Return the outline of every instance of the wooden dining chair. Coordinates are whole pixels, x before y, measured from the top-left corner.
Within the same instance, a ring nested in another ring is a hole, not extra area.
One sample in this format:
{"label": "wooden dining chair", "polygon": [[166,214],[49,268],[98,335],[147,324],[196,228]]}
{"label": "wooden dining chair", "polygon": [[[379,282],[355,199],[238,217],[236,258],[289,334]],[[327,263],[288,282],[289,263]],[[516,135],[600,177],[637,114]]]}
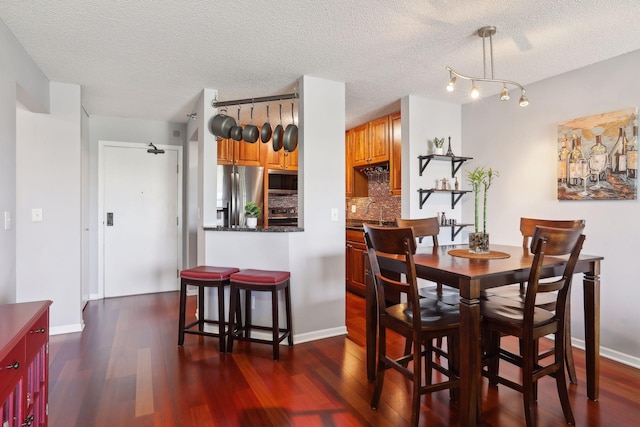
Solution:
{"label": "wooden dining chair", "polygon": [[[537,226],[567,229],[585,227],[585,220],[581,219],[573,220],[555,220],[528,218],[522,217],[520,221],[520,230],[523,237],[523,248],[528,250],[530,239],[533,235]],[[526,293],[526,283],[519,284],[488,289],[487,293],[489,299],[497,297],[510,299],[520,304],[524,304]],[[565,335],[567,342],[565,348],[565,359],[567,372],[571,383],[577,384],[577,377],[571,342],[570,300],[566,315],[566,324],[567,332]],[[538,296],[536,303],[537,306],[551,311],[555,310],[556,296],[551,293],[546,293]],[[539,354],[539,358],[543,358],[551,356],[553,349]]]}
{"label": "wooden dining chair", "polygon": [[[433,248],[439,247],[438,240],[438,236],[440,228],[437,216],[428,218],[412,219],[407,219],[397,218],[396,223],[398,227],[412,227],[415,237],[421,240],[426,237],[432,237]],[[441,300],[444,303],[457,305],[459,302],[459,291],[441,283],[436,283],[435,286],[425,286],[419,288],[419,293],[422,297]]]}
{"label": "wooden dining chair", "polygon": [[[452,391],[459,386],[458,367],[459,308],[434,299],[420,298],[418,292],[416,270],[413,256],[416,250],[416,241],[412,228],[400,227],[396,228],[380,227],[364,224],[364,235],[373,278],[378,316],[378,354],[376,379],[370,407],[377,409],[381,395],[386,369],[393,368],[412,381],[411,426],[417,426],[419,421],[420,399],[423,394],[450,388],[455,401],[457,394]],[[401,256],[406,266],[406,281],[401,281],[382,275],[377,252]],[[386,340],[387,330],[394,331],[414,343],[412,350],[398,358],[388,357],[386,350]],[[442,357],[440,364],[433,360],[433,339],[446,336],[449,344],[446,367]],[[437,370],[449,379],[434,385],[431,381],[423,380],[422,370],[423,362],[425,371]],[[404,303],[388,304],[385,295],[399,293],[407,299]]]}
{"label": "wooden dining chair", "polygon": [[[483,374],[488,378],[491,385],[503,384],[523,394],[526,423],[528,427],[536,426],[536,387],[538,379],[548,375],[554,377],[566,422],[570,424],[575,424],[570,404],[564,370],[565,338],[566,331],[565,322],[572,277],[585,237],[582,233],[584,226],[566,229],[543,227],[538,226],[533,233],[530,252],[534,255],[527,284],[524,305],[503,303],[498,299],[481,301],[482,326],[485,352],[483,359]],[[540,280],[541,270],[545,257],[569,255],[561,276],[551,279]],[[553,361],[545,365],[539,364],[537,341],[546,335],[554,335]],[[521,368],[521,384],[499,375],[499,363],[500,359],[513,364]],[[516,337],[522,342],[520,355],[509,351],[499,346],[503,335],[511,335]],[[536,297],[544,293],[555,295],[556,302],[554,311],[547,310],[536,305]]]}

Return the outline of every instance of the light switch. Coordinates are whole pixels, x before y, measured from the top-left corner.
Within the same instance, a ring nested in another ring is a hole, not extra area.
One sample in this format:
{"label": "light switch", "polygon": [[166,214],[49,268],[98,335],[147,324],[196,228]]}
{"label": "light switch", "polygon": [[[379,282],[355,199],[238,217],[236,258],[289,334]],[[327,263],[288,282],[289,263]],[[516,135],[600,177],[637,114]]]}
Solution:
{"label": "light switch", "polygon": [[338,208],[331,208],[331,221],[336,222],[338,221]]}
{"label": "light switch", "polygon": [[351,211],[352,213],[356,213],[357,211],[357,207],[356,205],[352,205],[351,207]]}
{"label": "light switch", "polygon": [[39,222],[43,221],[43,212],[41,208],[33,208],[32,211],[32,221],[35,222]]}
{"label": "light switch", "polygon": [[10,212],[6,211],[4,213],[4,229],[7,230],[11,229],[11,217]]}

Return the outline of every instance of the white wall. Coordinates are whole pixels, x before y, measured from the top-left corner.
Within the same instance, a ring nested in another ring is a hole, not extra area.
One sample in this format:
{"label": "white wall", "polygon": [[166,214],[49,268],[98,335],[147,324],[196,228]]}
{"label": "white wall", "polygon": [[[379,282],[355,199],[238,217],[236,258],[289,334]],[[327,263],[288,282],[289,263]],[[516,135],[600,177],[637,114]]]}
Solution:
{"label": "white wall", "polygon": [[[98,294],[98,223],[99,219],[98,206],[98,142],[102,140],[137,143],[148,143],[152,142],[157,145],[178,145],[184,147],[187,136],[185,124],[160,121],[91,115],[89,121],[89,137],[90,141],[89,166],[89,184],[90,198],[89,202],[90,232],[89,244],[90,250],[90,291],[92,298],[96,298]],[[183,195],[186,190],[183,183]],[[183,255],[187,252],[183,246]],[[182,171],[186,170],[183,163]],[[183,211],[183,218],[186,217]]]}
{"label": "white wall", "polygon": [[[292,303],[295,343],[346,333],[345,322],[345,258],[344,167],[345,97],[343,83],[329,81],[305,76],[300,80],[299,181],[299,210],[304,231],[291,233],[230,232],[212,231],[205,232],[206,260],[207,265],[223,265],[247,268],[280,269],[291,272]],[[270,300],[258,295],[254,317],[269,321]],[[331,221],[331,208],[338,209],[339,221]]]}
{"label": "white wall", "polygon": [[[19,101],[33,111],[46,112],[49,108],[49,81],[17,41],[2,21],[0,21],[0,67],[2,71],[0,75],[0,303],[11,303],[16,301],[16,230],[15,225],[16,209],[16,101]],[[4,223],[4,216],[6,212],[12,218],[13,224],[10,229],[5,230]]]}
{"label": "white wall", "polygon": [[[584,253],[602,255],[601,332],[601,354],[640,366],[640,339],[636,325],[640,324],[640,312],[637,302],[640,298],[638,251],[637,247],[640,237],[640,202],[636,201],[557,201],[556,196],[556,170],[557,124],[566,120],[638,106],[640,99],[640,80],[637,72],[640,68],[640,50],[526,86],[530,104],[526,109],[518,106],[514,94],[510,102],[501,102],[495,97],[464,105],[462,111],[462,145],[464,155],[474,157],[474,164],[487,166],[498,170],[501,174],[490,191],[488,211],[488,227],[492,241],[520,245],[519,220],[521,216],[557,219],[582,218],[586,220]],[[572,337],[584,339],[581,281],[576,280],[573,288]],[[473,222],[473,201],[469,196],[463,205],[466,221]]]}
{"label": "white wall", "polygon": [[[462,217],[462,208],[459,202],[453,210],[451,207],[451,195],[443,193],[431,195],[420,209],[420,202],[419,189],[433,189],[436,185],[436,180],[448,179],[453,184],[451,177],[451,162],[431,160],[421,176],[418,156],[432,154],[432,139],[445,137],[445,153],[451,136],[451,148],[454,154],[463,157],[461,139],[461,105],[438,101],[411,95],[402,99],[401,103],[402,129],[402,216],[406,218],[424,218],[437,216],[438,212],[445,212],[447,217],[460,221]],[[446,244],[451,243],[451,228],[442,228],[439,238],[439,244]],[[457,174],[460,185],[464,167]],[[460,233],[453,242],[461,242]],[[423,244],[431,244],[428,238]]]}
{"label": "white wall", "polygon": [[[23,109],[17,109],[17,201],[15,223],[17,234],[16,256],[17,260],[17,302],[49,299],[53,301],[50,317],[52,333],[79,331],[83,328],[81,300],[81,220],[82,212],[81,199],[82,161],[81,144],[81,90],[79,85],[51,83],[51,114],[33,113]],[[34,222],[31,218],[33,208],[42,209],[42,222]]]}

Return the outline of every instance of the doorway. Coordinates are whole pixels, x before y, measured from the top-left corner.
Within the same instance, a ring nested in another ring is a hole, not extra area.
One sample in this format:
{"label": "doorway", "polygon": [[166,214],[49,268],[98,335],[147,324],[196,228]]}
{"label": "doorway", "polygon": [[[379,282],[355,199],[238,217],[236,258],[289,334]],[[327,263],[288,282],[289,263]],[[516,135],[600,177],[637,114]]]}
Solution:
{"label": "doorway", "polygon": [[182,146],[156,145],[165,153],[155,154],[146,152],[150,148],[147,144],[105,141],[99,141],[99,185],[98,288],[101,298],[178,290],[179,281],[178,274],[181,267],[182,251],[182,180],[181,174]]}

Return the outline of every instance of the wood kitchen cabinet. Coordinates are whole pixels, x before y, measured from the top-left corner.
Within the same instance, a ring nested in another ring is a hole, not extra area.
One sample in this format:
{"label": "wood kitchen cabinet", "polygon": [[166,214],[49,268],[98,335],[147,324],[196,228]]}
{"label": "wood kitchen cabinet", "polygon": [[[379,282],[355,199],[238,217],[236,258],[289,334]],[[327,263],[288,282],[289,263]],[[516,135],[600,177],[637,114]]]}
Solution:
{"label": "wood kitchen cabinet", "polygon": [[0,426],[5,427],[33,426],[46,427],[48,423],[48,355],[49,329],[49,308],[51,301],[0,305],[0,361]]}
{"label": "wood kitchen cabinet", "polygon": [[224,164],[229,165],[233,164],[245,166],[262,166],[263,157],[260,142],[250,143],[243,141],[236,141],[230,138],[226,139],[218,139],[218,164]]}
{"label": "wood kitchen cabinet", "polygon": [[390,190],[392,195],[401,195],[401,142],[402,144],[401,135],[401,118],[400,111],[389,116],[389,128],[390,160]]}
{"label": "wood kitchen cabinet", "polygon": [[372,165],[389,164],[390,178],[390,192],[394,195],[401,195],[401,120],[400,111],[391,115],[382,117],[346,131],[345,136],[345,159],[346,163],[345,171],[346,197],[368,197],[368,183],[367,178],[359,169]]}
{"label": "wood kitchen cabinet", "polygon": [[286,152],[283,148],[278,151],[274,151],[272,142],[271,140],[266,143],[264,143],[262,148],[265,153],[265,169],[290,170],[298,170],[298,147],[292,152]]}
{"label": "wood kitchen cabinet", "polygon": [[366,267],[367,257],[366,246],[364,242],[364,235],[363,231],[347,229],[346,232],[346,286],[347,290],[364,297],[366,284]]}

